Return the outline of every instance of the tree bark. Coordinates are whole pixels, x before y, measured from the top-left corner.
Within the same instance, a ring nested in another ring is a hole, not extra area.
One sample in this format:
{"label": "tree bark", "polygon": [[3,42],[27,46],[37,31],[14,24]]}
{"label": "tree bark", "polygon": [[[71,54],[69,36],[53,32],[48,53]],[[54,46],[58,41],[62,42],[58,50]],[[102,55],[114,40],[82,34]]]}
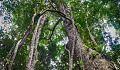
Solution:
{"label": "tree bark", "polygon": [[[69,41],[68,45],[69,43],[69,49],[71,55],[70,56],[71,58],[69,58],[69,70],[73,70],[73,65],[72,66],[71,68],[71,64],[73,64],[73,59],[72,56],[73,58],[73,56],[77,58],[77,62],[79,62],[81,69],[82,70],[114,70],[114,67],[111,67],[111,63],[113,65],[111,62],[106,59],[102,58],[101,54],[100,54],[94,50],[93,49],[89,49],[88,51],[83,48],[84,46],[83,40],[81,38],[75,26],[75,23],[73,18],[71,18],[72,22],[71,22],[68,20],[64,18],[63,19],[65,30],[67,34]],[[64,5],[62,6],[61,7],[62,11],[66,14],[66,11],[68,11]],[[89,56],[93,53],[98,53],[93,56]],[[83,63],[81,66],[80,61],[84,62]],[[75,51],[73,55],[72,52],[73,54],[73,49]]]}
{"label": "tree bark", "polygon": [[[73,56],[74,56],[75,44],[77,43],[75,41],[76,40],[76,36],[75,35],[76,35],[75,29],[72,26],[75,26],[73,25],[74,24],[74,21],[70,18],[70,20],[67,20],[66,18],[63,17],[62,19],[64,23],[64,27],[65,27],[66,32],[68,36],[69,42],[68,42],[68,46],[69,46],[69,70],[73,70]],[[61,11],[63,11],[64,14],[66,14],[66,10],[65,9],[66,9],[65,6],[63,5],[63,3],[61,4]],[[70,31],[68,32],[68,30]],[[68,23],[68,22],[70,22]],[[67,10],[68,11],[68,10]],[[70,21],[71,20],[71,21]],[[67,27],[66,26],[67,26]],[[72,35],[72,36],[71,36]],[[73,41],[73,42],[72,42]]]}
{"label": "tree bark", "polygon": [[37,48],[39,37],[41,33],[41,30],[47,17],[48,16],[43,15],[41,16],[40,17],[37,24],[36,28],[35,28],[31,42],[31,46],[29,54],[28,59],[26,66],[26,70],[34,70],[35,65],[37,58]]}
{"label": "tree bark", "polygon": [[17,51],[18,48],[21,41],[20,39],[17,43],[15,48],[13,52],[15,53],[12,55],[11,62],[10,62],[5,66],[7,66],[5,70],[11,70],[13,62],[15,58]]}
{"label": "tree bark", "polygon": [[32,30],[32,27],[34,23],[34,19],[36,15],[36,12],[32,18],[32,21],[29,27],[25,33],[25,34],[22,40],[19,40],[16,45],[14,51],[13,51],[11,56],[9,60],[12,62],[8,62],[7,65],[5,64],[6,65],[5,70],[11,70],[12,66],[13,63],[18,50],[24,43],[26,39],[27,39],[30,34]]}
{"label": "tree bark", "polygon": [[17,43],[18,43],[18,40],[20,36],[20,33],[19,35],[13,46],[10,50],[8,54],[4,60],[1,65],[2,65],[2,68],[0,69],[5,69],[6,66],[9,62],[8,63],[6,59],[10,59],[12,55],[12,51],[13,52],[15,48]]}

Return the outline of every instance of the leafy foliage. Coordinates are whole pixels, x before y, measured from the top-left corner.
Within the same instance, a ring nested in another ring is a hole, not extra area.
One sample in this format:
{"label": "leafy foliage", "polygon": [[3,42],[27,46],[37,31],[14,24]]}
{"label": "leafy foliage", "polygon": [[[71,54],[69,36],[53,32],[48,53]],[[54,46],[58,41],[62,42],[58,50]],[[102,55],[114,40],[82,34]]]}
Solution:
{"label": "leafy foliage", "polygon": [[[114,25],[119,25],[120,19],[119,13],[120,9],[119,10],[120,7],[117,1],[118,0],[95,0],[83,1],[83,2],[79,0],[61,0],[62,1],[67,5],[65,6],[71,7],[71,10],[74,16],[73,15],[76,24],[75,24],[78,31],[84,42],[88,47],[83,47],[87,50],[90,48],[94,49],[101,52],[106,55],[113,60],[114,60],[115,63],[120,66],[120,65],[117,60],[120,55],[120,49],[119,45],[113,47],[112,51],[111,52],[107,52],[104,50],[103,49],[103,45],[104,37],[102,33],[103,29],[104,31],[104,26],[101,26],[104,22],[103,23],[104,19],[107,19],[107,21],[114,21],[113,25],[116,26]],[[54,69],[63,70],[67,70],[69,65],[68,62],[69,58],[68,52],[64,49],[64,45],[57,45],[65,36],[66,38],[65,28],[64,30],[63,22],[60,22],[58,26],[57,26],[51,39],[49,40],[45,40],[49,38],[52,32],[48,29],[52,29],[53,27],[60,17],[58,14],[54,13],[49,13],[49,16],[43,27],[40,38],[38,48],[38,59],[36,65],[36,70],[50,70]],[[35,12],[37,12],[37,8],[36,6],[38,2],[39,6],[39,12],[43,11],[43,9],[54,9],[53,7],[55,7],[56,10],[59,10],[59,8],[55,2],[60,0],[50,0],[52,1],[50,3],[54,6],[52,7],[50,6],[47,0],[15,0],[17,1],[12,0],[10,1],[6,1],[3,3],[6,8],[7,8],[8,13],[12,13],[13,17],[13,27],[16,25],[19,27],[15,29],[17,30],[12,31],[7,35],[2,34],[3,39],[1,40],[0,41],[0,45],[2,44],[2,46],[0,46],[0,63],[1,62],[5,59],[8,53],[13,46],[15,42],[14,38],[18,38],[18,33],[20,33],[20,35],[19,39],[21,39],[24,35],[24,33],[30,24],[31,22],[32,17]],[[25,69],[27,57],[28,57],[30,42],[32,36],[33,30],[30,36],[22,47],[18,52],[12,69],[23,70]],[[97,43],[98,43],[98,46],[94,45],[90,38],[88,30],[86,27],[86,20],[88,25],[88,26]],[[120,29],[119,26],[117,26],[117,30],[119,34],[120,33]],[[11,35],[13,38],[11,39],[7,36]],[[92,53],[91,56],[97,55],[96,54],[96,53]],[[80,61],[81,67],[84,67],[82,66],[83,62],[81,61]],[[33,27],[34,29],[36,26],[36,21]],[[78,69],[76,66],[77,66],[74,62],[75,66],[75,67],[76,70]],[[65,14],[68,16],[71,14]],[[6,60],[9,62],[10,62],[7,58]],[[1,32],[0,34],[1,36]]]}

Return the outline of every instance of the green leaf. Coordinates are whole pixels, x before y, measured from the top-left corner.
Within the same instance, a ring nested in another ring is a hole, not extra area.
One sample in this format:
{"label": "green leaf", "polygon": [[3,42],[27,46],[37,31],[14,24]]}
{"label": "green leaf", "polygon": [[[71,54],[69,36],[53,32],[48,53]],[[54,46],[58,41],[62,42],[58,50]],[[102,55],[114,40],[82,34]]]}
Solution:
{"label": "green leaf", "polygon": [[80,66],[82,69],[83,65],[83,61],[80,61]]}
{"label": "green leaf", "polygon": [[86,50],[89,50],[89,47],[82,47]]}
{"label": "green leaf", "polygon": [[27,40],[30,40],[30,38],[27,38]]}
{"label": "green leaf", "polygon": [[10,60],[6,58],[7,63],[8,62],[13,62],[11,61]]}
{"label": "green leaf", "polygon": [[80,61],[80,64],[83,65],[83,61]]}
{"label": "green leaf", "polygon": [[82,26],[78,23],[75,24],[75,25],[80,27]]}
{"label": "green leaf", "polygon": [[35,13],[37,9],[37,8],[33,8],[34,10]]}

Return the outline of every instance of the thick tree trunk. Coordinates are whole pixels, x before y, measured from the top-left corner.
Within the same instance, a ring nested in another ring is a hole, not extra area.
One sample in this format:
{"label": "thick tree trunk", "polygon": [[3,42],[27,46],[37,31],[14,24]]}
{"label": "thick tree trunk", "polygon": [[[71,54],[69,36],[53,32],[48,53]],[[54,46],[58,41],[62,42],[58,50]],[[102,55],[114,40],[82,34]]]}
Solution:
{"label": "thick tree trunk", "polygon": [[37,58],[37,48],[39,37],[41,33],[41,30],[47,17],[48,16],[43,15],[41,16],[40,17],[38,21],[37,25],[34,31],[33,36],[31,41],[31,45],[29,54],[28,59],[26,66],[26,70],[34,70],[35,65]]}
{"label": "thick tree trunk", "polygon": [[[98,53],[96,55],[92,56],[89,56],[93,53],[97,53],[95,52],[97,51],[90,49],[88,51],[83,48],[83,42],[81,38],[80,39],[80,35],[79,35],[75,26],[74,23],[69,22],[69,21],[64,19],[64,26],[69,39],[69,45],[70,43],[69,48],[72,48],[70,50],[71,54],[73,49],[72,47],[75,47],[75,51],[74,55],[77,59],[77,63],[78,62],[82,61],[83,63],[83,65],[81,65],[83,70],[97,70],[95,69],[100,70],[113,70],[111,66],[110,68],[110,65],[111,63],[105,59],[103,59],[101,55]],[[72,64],[71,62],[74,62],[71,60],[70,59],[69,63]],[[72,56],[73,58],[73,55],[69,55]]]}
{"label": "thick tree trunk", "polygon": [[[74,64],[73,63],[72,59],[73,60],[73,56],[77,58],[75,59],[74,60],[77,60],[79,66],[80,65],[81,65],[80,68],[81,66],[81,70],[112,70],[115,68],[110,66],[114,64],[110,63],[111,62],[107,60],[103,58],[102,58],[101,54],[100,54],[94,50],[90,49],[88,51],[83,48],[84,45],[82,40],[79,34],[78,33],[78,32],[75,26],[74,20],[75,19],[71,18],[72,22],[64,18],[63,17],[64,26],[69,40],[68,44],[69,44],[70,57],[72,58],[69,58],[69,68],[70,70],[74,69],[70,66],[74,66],[70,64]],[[61,6],[62,10],[66,15],[66,11],[69,11],[64,7],[66,6]],[[93,56],[89,56],[93,53],[97,53]],[[83,64],[80,64],[80,60],[81,62],[82,60]],[[73,55],[73,50],[75,51]]]}

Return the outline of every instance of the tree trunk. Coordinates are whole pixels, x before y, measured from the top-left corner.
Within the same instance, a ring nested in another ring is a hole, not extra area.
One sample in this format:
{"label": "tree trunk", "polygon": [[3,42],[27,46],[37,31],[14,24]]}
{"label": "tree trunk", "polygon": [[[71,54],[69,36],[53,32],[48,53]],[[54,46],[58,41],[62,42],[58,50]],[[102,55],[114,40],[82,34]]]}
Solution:
{"label": "tree trunk", "polygon": [[41,16],[40,17],[37,24],[36,28],[35,28],[31,42],[31,46],[29,54],[28,59],[26,66],[26,70],[34,70],[35,65],[37,58],[37,48],[39,37],[41,33],[41,30],[47,17],[48,16],[43,15]]}
{"label": "tree trunk", "polygon": [[11,70],[13,62],[15,58],[19,45],[21,41],[20,39],[17,43],[15,48],[13,52],[15,53],[13,55],[12,53],[11,61],[5,66],[7,66],[5,70]]}
{"label": "tree trunk", "polygon": [[32,27],[34,23],[34,19],[36,15],[36,12],[32,18],[32,21],[29,27],[25,33],[24,37],[23,38],[23,39],[18,41],[13,52],[12,53],[11,57],[8,57],[11,59],[8,59],[12,62],[8,62],[7,64],[3,64],[7,67],[5,67],[5,70],[11,70],[12,66],[13,63],[18,50],[24,43],[26,39],[27,39],[30,34],[32,30]]}
{"label": "tree trunk", "polygon": [[[115,68],[110,66],[112,65],[111,64],[114,66],[111,62],[103,58],[102,58],[101,54],[100,54],[94,50],[93,49],[89,49],[88,51],[83,48],[84,46],[83,42],[75,26],[75,23],[73,18],[71,18],[72,22],[71,22],[68,20],[64,18],[63,17],[64,26],[69,40],[68,45],[69,43],[69,50],[71,55],[69,56],[72,57],[72,58],[69,58],[69,70],[70,70],[74,69],[71,67],[71,63],[73,67],[73,63],[72,59],[73,60],[73,56],[77,58],[78,59],[76,59],[81,68],[81,70],[112,70]],[[62,6],[61,7],[62,11],[66,14],[67,14],[66,12],[68,11],[64,5]],[[97,53],[93,56],[89,56],[93,53]],[[73,50],[75,51],[73,55]],[[83,62],[83,64],[82,64],[79,62]]]}

